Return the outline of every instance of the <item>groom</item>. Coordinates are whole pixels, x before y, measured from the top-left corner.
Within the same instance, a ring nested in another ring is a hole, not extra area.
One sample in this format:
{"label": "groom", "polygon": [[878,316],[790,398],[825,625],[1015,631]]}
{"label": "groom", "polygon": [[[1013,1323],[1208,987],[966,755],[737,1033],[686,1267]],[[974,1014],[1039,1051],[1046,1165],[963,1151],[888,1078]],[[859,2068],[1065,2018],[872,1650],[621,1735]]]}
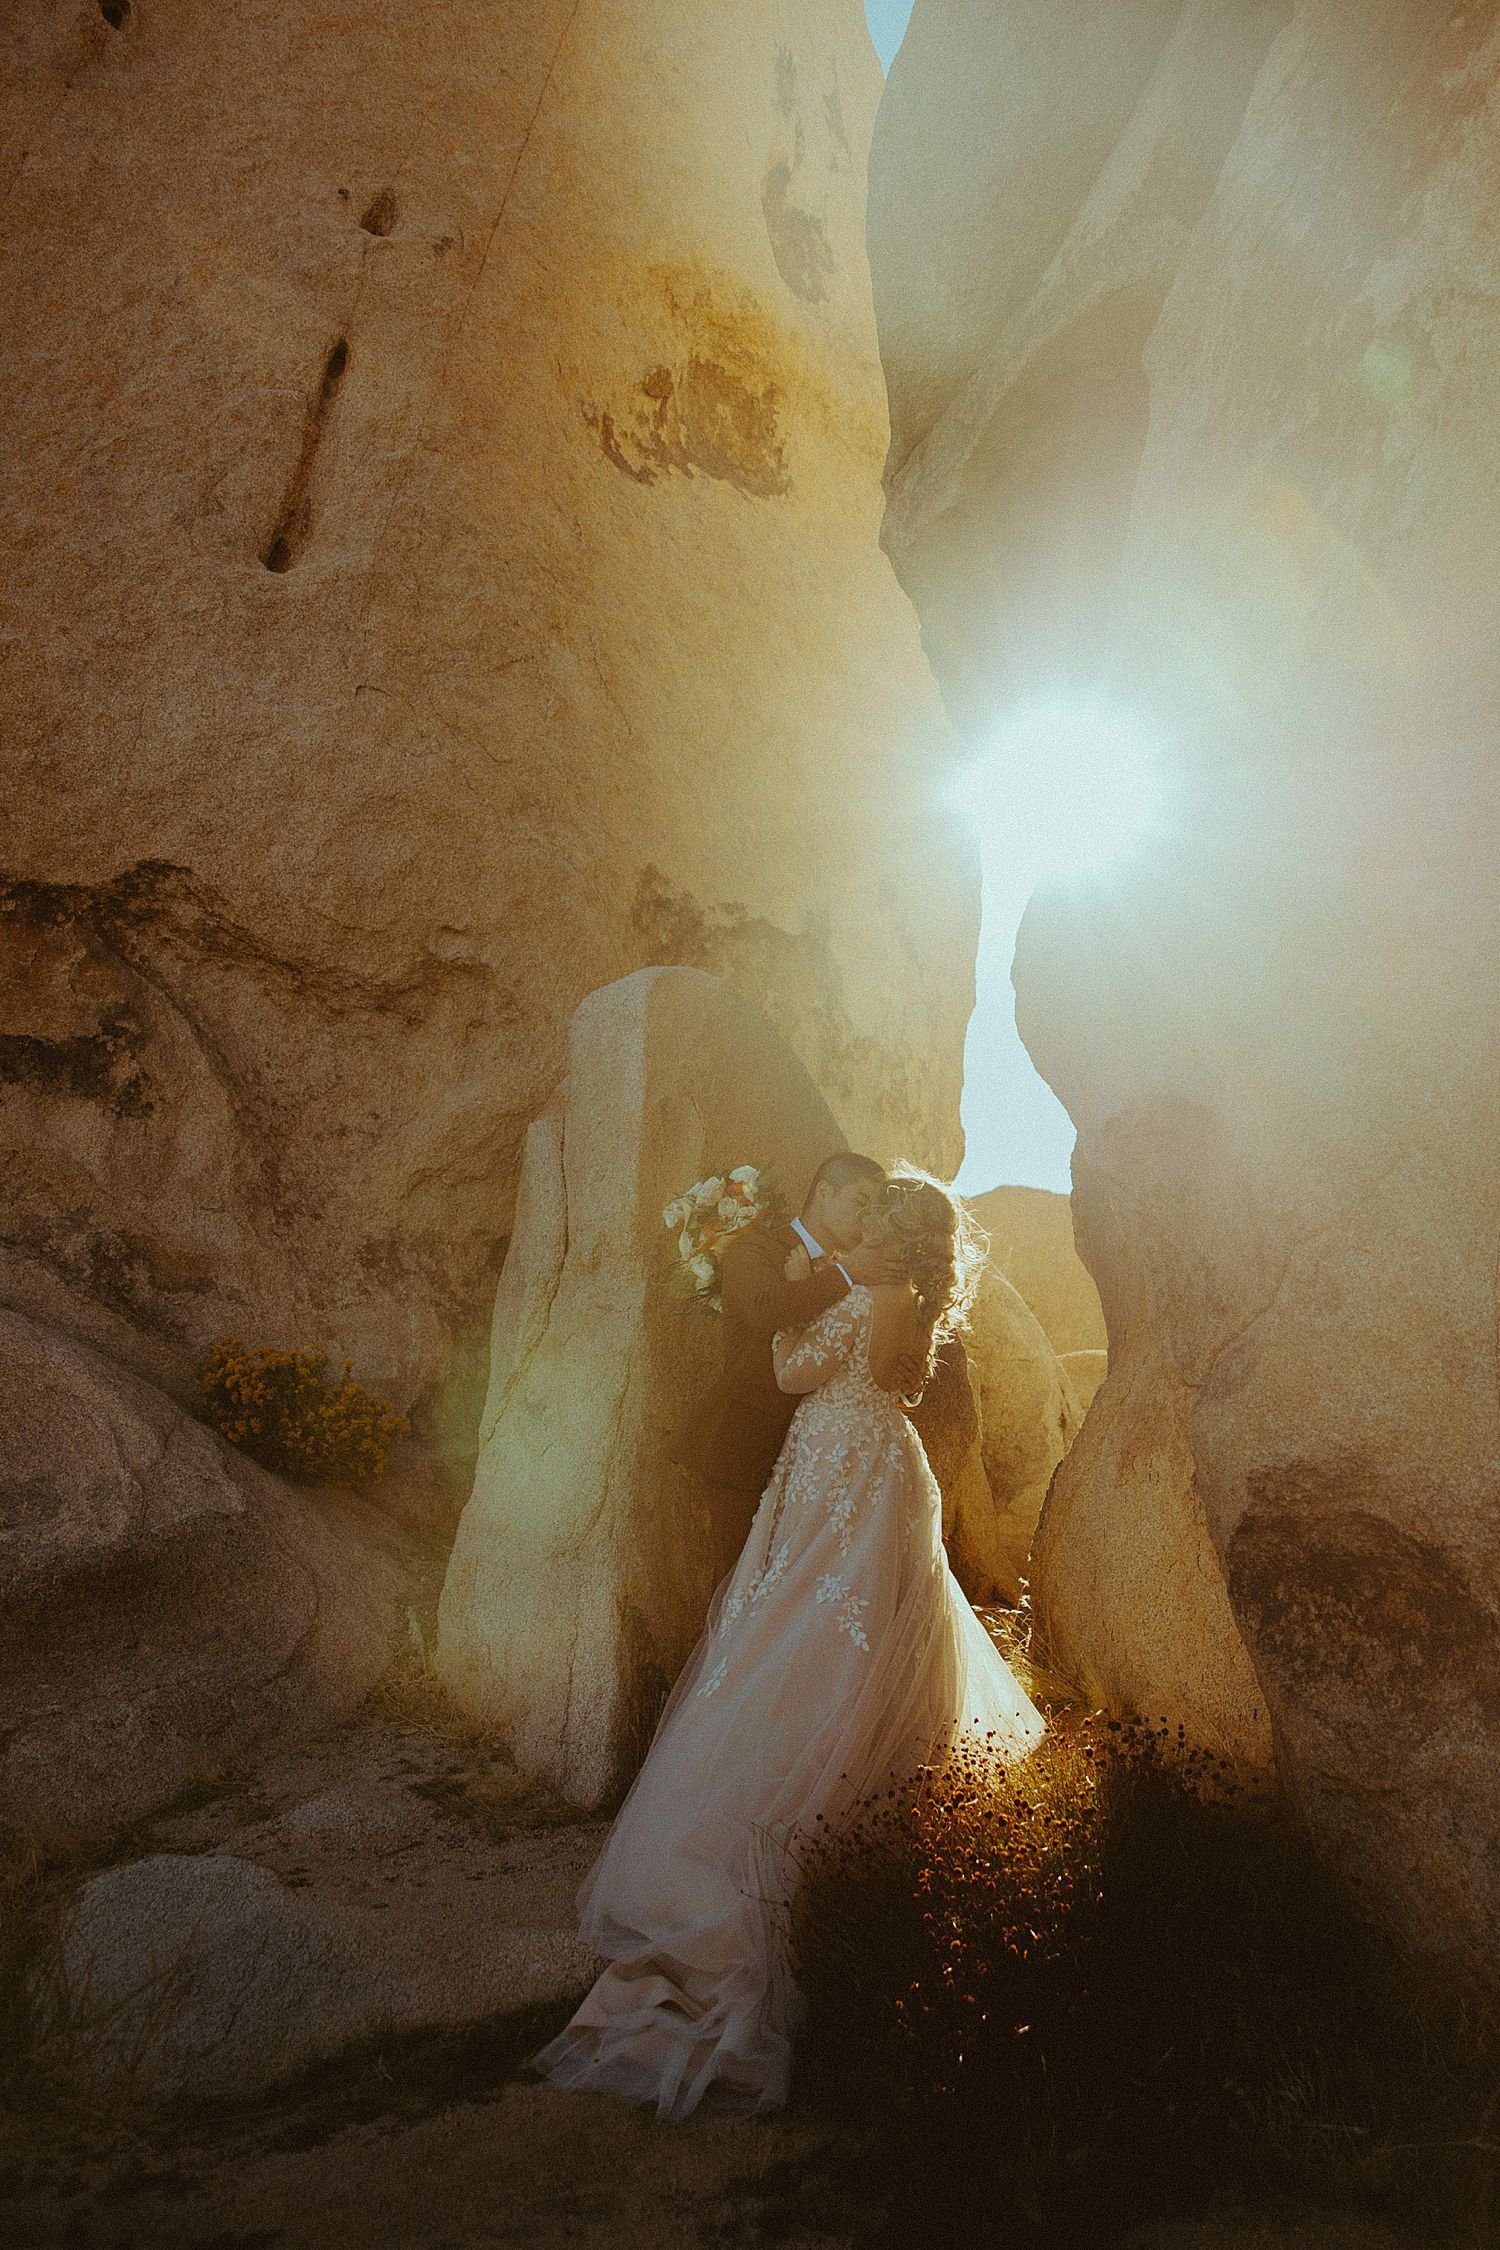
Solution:
{"label": "groom", "polygon": [[[731,1238],[720,1259],[724,1362],[722,1374],[673,1434],[668,1452],[701,1480],[713,1523],[716,1583],[737,1560],[799,1400],[776,1385],[771,1347],[776,1331],[807,1324],[854,1285],[900,1280],[904,1270],[886,1250],[860,1249],[865,1212],[887,1176],[872,1158],[845,1151],[826,1158],[814,1175],[799,1215],[786,1224],[757,1223]],[[784,1269],[800,1247],[801,1278],[789,1279]]]}

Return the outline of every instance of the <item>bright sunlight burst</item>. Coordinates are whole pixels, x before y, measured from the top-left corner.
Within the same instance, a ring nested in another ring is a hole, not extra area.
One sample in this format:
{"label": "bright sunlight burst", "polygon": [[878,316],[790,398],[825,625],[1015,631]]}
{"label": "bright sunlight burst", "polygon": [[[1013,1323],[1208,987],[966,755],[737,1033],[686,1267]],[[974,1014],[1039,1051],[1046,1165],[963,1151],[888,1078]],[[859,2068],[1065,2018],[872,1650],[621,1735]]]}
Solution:
{"label": "bright sunlight burst", "polygon": [[960,806],[979,831],[982,859],[982,929],[976,968],[976,1004],[966,1041],[962,1115],[967,1152],[956,1182],[963,1193],[980,1193],[1001,1181],[1067,1191],[1075,1129],[1064,1108],[1037,1074],[1016,1030],[1011,972],[1019,919],[1039,884],[1096,882],[1163,821],[1167,799],[1158,732],[1145,718],[1102,698],[1038,698],[1017,709],[996,729],[986,753],[968,765],[954,784]]}
{"label": "bright sunlight burst", "polygon": [[987,885],[995,879],[1005,891],[1030,890],[1041,881],[1094,876],[1132,847],[1161,820],[1164,796],[1157,738],[1147,722],[1121,706],[1100,702],[1047,700],[1023,705],[997,728],[987,755],[967,767],[958,784],[962,801],[981,831]]}

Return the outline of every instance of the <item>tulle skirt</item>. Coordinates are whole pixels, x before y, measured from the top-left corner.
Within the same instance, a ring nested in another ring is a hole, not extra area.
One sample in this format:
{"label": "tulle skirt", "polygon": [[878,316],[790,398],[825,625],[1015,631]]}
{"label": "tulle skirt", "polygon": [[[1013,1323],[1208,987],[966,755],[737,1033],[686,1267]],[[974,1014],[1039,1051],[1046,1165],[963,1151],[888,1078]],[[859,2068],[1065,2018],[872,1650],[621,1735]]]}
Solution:
{"label": "tulle skirt", "polygon": [[557,2087],[601,2089],[680,2120],[705,2103],[719,2112],[763,2112],[785,2101],[800,2007],[786,1944],[801,1855],[821,1815],[825,1832],[864,1795],[909,1777],[964,1735],[988,1736],[1001,1755],[1026,1755],[1045,1724],[961,1593],[941,1545],[941,1497],[917,1435],[895,1405],[873,1411],[851,1445],[847,1413],[834,1446],[811,1398],[798,1413],[737,1564],[715,1592],[705,1630],[670,1694],[647,1757],[578,1896],[581,1930],[608,1964],[571,2020],[531,2061]]}

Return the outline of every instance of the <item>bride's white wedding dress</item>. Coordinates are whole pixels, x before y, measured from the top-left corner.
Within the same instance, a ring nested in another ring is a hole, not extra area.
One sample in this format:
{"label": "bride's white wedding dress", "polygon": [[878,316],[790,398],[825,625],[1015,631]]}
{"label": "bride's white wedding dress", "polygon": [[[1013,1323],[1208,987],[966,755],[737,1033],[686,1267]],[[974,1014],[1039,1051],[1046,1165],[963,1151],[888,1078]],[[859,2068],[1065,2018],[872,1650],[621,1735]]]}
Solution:
{"label": "bride's white wedding dress", "polygon": [[567,2026],[532,2061],[557,2086],[604,2090],[681,2119],[708,2096],[718,2109],[765,2110],[785,2100],[799,2000],[785,1957],[786,1908],[797,1878],[792,1835],[940,1754],[960,1732],[991,1733],[1001,1754],[1023,1755],[1044,1732],[1044,1721],[996,1649],[953,1578],[941,1540],[941,1497],[916,1430],[869,1372],[871,1293],[858,1285],[804,1329],[777,1336],[774,1361],[782,1389],[805,1392],[737,1563],[713,1595],[705,1631],[670,1694],[649,1753],[578,1896],[582,1931],[609,1964]]}

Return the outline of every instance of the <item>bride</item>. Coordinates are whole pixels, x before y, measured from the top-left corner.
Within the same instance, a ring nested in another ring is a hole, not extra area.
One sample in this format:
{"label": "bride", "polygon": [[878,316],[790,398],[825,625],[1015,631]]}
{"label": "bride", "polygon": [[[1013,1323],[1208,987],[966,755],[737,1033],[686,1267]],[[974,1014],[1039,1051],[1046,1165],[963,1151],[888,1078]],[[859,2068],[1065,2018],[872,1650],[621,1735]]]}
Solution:
{"label": "bride", "polygon": [[961,1202],[937,1181],[903,1164],[873,1201],[866,1236],[895,1249],[909,1279],[850,1291],[803,1329],[779,1333],[772,1348],[779,1387],[802,1395],[740,1557],[711,1600],[706,1628],[668,1698],[649,1753],[578,1896],[582,1932],[609,1964],[563,2031],[531,2060],[558,2087],[605,2090],[679,2120],[703,2102],[721,2111],[765,2111],[785,2101],[800,2001],[786,1960],[785,1929],[803,1841],[865,1793],[912,1777],[964,1733],[989,1734],[1003,1756],[1024,1756],[1045,1725],[963,1596],[943,1552],[939,1487],[893,1387],[909,1352],[930,1372],[940,1345],[965,1322],[977,1285],[981,1241]]}

